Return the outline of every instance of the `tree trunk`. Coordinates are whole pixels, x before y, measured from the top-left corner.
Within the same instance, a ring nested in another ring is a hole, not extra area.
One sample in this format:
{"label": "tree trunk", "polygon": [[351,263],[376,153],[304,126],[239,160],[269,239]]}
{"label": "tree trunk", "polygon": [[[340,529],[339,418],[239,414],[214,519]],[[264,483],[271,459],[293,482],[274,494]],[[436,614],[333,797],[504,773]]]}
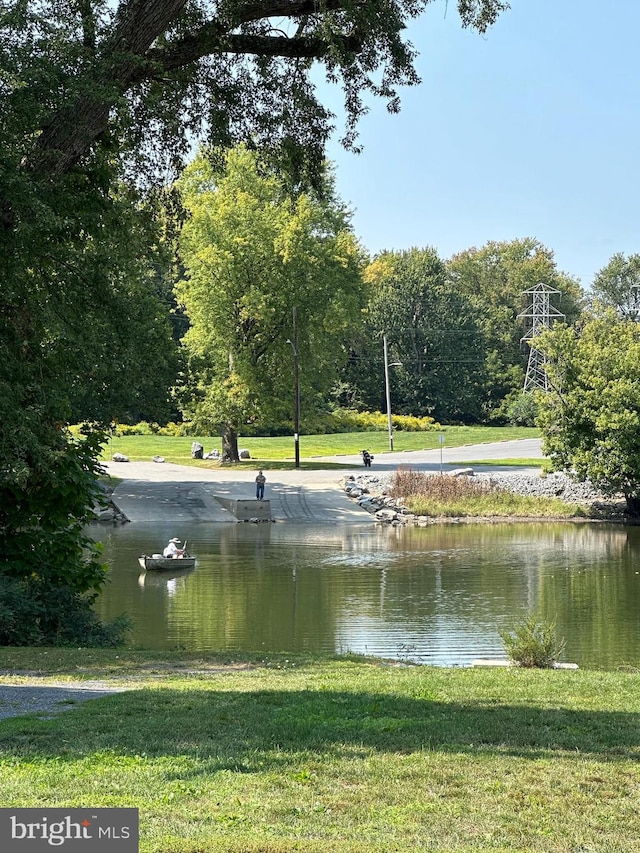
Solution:
{"label": "tree trunk", "polygon": [[112,36],[102,45],[85,77],[85,87],[77,97],[54,113],[47,122],[37,140],[34,153],[25,161],[37,173],[65,174],[77,160],[87,152],[94,141],[107,129],[110,112],[120,96],[135,82],[145,78],[148,73],[143,73],[144,55],[184,8],[187,0],[135,0],[127,4],[121,4]]}
{"label": "tree trunk", "polygon": [[[160,75],[162,71],[192,66],[201,58],[221,51],[233,54],[251,54],[259,56],[324,57],[330,45],[324,39],[277,37],[260,38],[249,34],[233,34],[233,30],[242,24],[283,16],[288,18],[318,12],[317,0],[273,0],[266,2],[251,0],[229,4],[233,14],[229,19],[216,18],[202,24],[167,46],[162,44],[162,38],[179,18],[187,4],[185,0],[120,0],[112,34],[96,47],[92,20],[86,3],[81,8],[85,40],[93,54],[93,62],[79,79],[78,94],[70,96],[65,105],[54,111],[45,123],[32,151],[25,159],[25,166],[40,174],[65,174],[107,129],[111,111],[122,96],[136,84]],[[0,224],[14,227],[13,211],[4,211],[5,202],[0,199]],[[322,14],[331,9],[341,10],[346,0],[324,0]],[[359,53],[362,47],[358,38],[346,36],[343,46]]]}
{"label": "tree trunk", "polygon": [[640,496],[635,494],[625,494],[626,506],[628,514],[635,517],[640,517]]}
{"label": "tree trunk", "polygon": [[222,461],[231,462],[239,462],[238,437],[234,428],[229,424],[225,424],[222,433]]}

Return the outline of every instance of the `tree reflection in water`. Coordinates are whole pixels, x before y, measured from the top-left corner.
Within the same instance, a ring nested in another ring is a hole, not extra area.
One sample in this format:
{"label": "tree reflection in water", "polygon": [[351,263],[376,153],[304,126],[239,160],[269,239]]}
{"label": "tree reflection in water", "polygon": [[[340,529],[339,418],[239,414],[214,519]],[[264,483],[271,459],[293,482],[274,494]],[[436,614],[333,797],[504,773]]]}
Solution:
{"label": "tree reflection in water", "polygon": [[152,648],[182,647],[194,650],[215,650],[355,652],[440,665],[469,665],[474,658],[503,656],[499,631],[531,612],[557,623],[557,633],[567,639],[566,659],[587,667],[611,667],[622,664],[637,665],[640,658],[640,574],[640,528],[605,524],[536,522],[532,523],[440,524],[410,528],[291,524],[195,524],[181,532],[198,558],[196,570],[174,577],[138,572],[137,556],[163,540],[165,531],[154,526],[132,525],[107,531],[104,551],[111,567],[111,580],[96,605],[99,615],[108,619],[126,611],[134,622],[133,643]]}

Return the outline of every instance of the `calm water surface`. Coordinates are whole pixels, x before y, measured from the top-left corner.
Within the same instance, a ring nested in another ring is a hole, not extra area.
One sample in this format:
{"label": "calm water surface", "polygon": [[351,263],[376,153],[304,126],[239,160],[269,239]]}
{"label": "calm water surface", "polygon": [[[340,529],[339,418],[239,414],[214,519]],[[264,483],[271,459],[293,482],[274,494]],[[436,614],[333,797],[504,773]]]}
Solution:
{"label": "calm water surface", "polygon": [[[468,665],[477,657],[503,657],[499,628],[508,628],[531,611],[557,623],[557,633],[567,639],[566,659],[585,667],[640,666],[640,528],[581,524],[434,525],[424,528],[406,528],[288,524],[200,524],[174,531],[158,525],[94,528],[93,533],[105,543],[105,556],[111,568],[110,582],[96,605],[101,618],[110,618],[126,611],[134,622],[133,644],[155,649],[355,652],[438,665]],[[140,571],[137,556],[158,551],[173,534],[188,538],[189,550],[199,557],[192,572],[158,573]]]}

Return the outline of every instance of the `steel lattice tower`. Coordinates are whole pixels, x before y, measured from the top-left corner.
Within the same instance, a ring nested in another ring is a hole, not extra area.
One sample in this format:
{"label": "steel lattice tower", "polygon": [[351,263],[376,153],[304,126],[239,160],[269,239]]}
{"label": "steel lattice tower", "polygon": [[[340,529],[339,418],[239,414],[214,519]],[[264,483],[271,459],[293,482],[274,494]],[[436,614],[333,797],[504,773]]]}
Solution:
{"label": "steel lattice tower", "polygon": [[546,357],[535,345],[535,337],[551,327],[553,321],[562,319],[566,316],[550,305],[550,294],[559,294],[561,292],[543,283],[540,283],[522,293],[531,295],[531,304],[527,310],[518,315],[518,318],[531,320],[529,329],[521,339],[521,342],[526,342],[530,348],[527,371],[523,389],[524,393],[540,390],[548,391],[548,379],[545,368]]}

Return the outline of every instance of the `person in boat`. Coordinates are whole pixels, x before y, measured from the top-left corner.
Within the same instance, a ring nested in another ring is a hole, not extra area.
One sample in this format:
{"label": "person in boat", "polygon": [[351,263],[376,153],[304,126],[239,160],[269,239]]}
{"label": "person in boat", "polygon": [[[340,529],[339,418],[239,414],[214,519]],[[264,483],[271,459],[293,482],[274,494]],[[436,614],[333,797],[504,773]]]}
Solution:
{"label": "person in boat", "polygon": [[169,542],[165,548],[163,552],[163,557],[168,558],[181,558],[184,553],[184,549],[180,549],[179,547],[181,540],[177,538],[172,538]]}

